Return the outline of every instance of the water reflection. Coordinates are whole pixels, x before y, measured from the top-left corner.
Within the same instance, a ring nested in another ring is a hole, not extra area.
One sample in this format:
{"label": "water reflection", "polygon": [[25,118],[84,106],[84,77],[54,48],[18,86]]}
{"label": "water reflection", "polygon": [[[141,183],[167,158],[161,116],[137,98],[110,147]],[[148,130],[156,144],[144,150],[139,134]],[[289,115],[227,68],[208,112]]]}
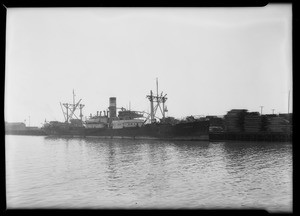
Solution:
{"label": "water reflection", "polygon": [[178,156],[182,159],[187,159],[191,157],[194,158],[206,157],[207,156],[209,151],[210,143],[206,141],[175,141],[172,143],[176,151]]}
{"label": "water reflection", "polygon": [[92,138],[83,139],[79,138],[15,137],[10,137],[6,143],[9,147],[7,154],[7,197],[9,207],[50,207],[59,206],[68,208],[112,208],[116,207],[135,208],[243,208],[263,208],[274,210],[291,210],[292,192],[292,149],[291,144],[281,143],[211,142],[171,141],[139,140],[119,140]]}
{"label": "water reflection", "polygon": [[250,143],[252,142],[225,142],[223,146],[224,146],[224,156],[227,166],[228,170],[235,170],[235,168],[244,169],[258,169],[263,168],[264,165],[276,162],[279,160],[281,154],[291,153],[291,144],[285,143],[277,144],[279,143],[270,143],[264,142],[260,143],[256,142]]}
{"label": "water reflection", "polygon": [[[292,191],[291,183],[292,181],[291,174],[292,170],[289,164],[291,160],[291,144],[280,143],[268,143],[264,142],[260,143],[242,142],[225,142],[223,146],[224,148],[224,160],[226,164],[225,168],[227,172],[227,176],[230,177],[229,187],[231,190],[231,196],[240,196],[244,206],[249,206],[249,200],[253,200],[254,204],[259,207],[264,207],[266,203],[274,208],[278,202],[276,198],[276,193],[285,193],[282,191]],[[287,183],[284,188],[282,185],[283,178]],[[285,208],[291,207],[291,202]]]}

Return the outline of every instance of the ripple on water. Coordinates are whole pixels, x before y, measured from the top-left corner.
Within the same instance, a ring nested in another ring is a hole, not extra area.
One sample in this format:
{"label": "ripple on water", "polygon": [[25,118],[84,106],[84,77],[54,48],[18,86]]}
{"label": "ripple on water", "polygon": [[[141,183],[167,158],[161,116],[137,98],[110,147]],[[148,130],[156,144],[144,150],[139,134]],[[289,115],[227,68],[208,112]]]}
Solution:
{"label": "ripple on water", "polygon": [[288,143],[216,142],[173,142],[130,140],[78,139],[51,139],[43,137],[19,136],[6,136],[6,168],[7,200],[8,208],[172,208],[261,208],[271,211],[292,211],[292,145]]}

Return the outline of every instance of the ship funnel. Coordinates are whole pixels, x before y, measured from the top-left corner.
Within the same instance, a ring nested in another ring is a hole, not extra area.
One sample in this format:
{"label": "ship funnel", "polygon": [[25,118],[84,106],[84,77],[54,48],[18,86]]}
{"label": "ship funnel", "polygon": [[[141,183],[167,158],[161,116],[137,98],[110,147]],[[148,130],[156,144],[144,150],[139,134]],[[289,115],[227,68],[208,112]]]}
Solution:
{"label": "ship funnel", "polygon": [[112,118],[116,117],[116,97],[110,97],[109,100],[109,110],[110,118]]}

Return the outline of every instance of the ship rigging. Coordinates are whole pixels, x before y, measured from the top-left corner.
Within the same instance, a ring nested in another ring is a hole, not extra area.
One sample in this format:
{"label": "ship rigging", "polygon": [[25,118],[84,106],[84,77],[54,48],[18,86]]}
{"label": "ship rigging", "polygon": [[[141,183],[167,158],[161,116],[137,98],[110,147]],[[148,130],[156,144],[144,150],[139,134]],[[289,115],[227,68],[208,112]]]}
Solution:
{"label": "ship rigging", "polygon": [[[73,103],[63,103],[63,105],[60,101],[60,105],[64,116],[65,122],[66,123],[71,123],[75,121],[79,121],[82,122],[82,116],[83,118],[82,110],[85,105],[80,103],[82,99],[81,99],[76,103],[75,97],[75,93],[73,88]],[[79,118],[76,114],[76,111],[79,110]]]}
{"label": "ship rigging", "polygon": [[147,95],[146,98],[148,98],[150,102],[150,116],[146,117],[148,121],[149,117],[150,117],[150,122],[152,123],[156,122],[156,118],[158,118],[156,115],[158,109],[158,107],[160,111],[162,116],[162,121],[164,121],[166,112],[168,112],[167,108],[165,105],[165,103],[167,99],[167,94],[163,95],[163,92],[159,93],[161,94],[159,96],[158,89],[158,78],[156,78],[156,96],[154,96],[152,90],[150,90],[150,95]]}

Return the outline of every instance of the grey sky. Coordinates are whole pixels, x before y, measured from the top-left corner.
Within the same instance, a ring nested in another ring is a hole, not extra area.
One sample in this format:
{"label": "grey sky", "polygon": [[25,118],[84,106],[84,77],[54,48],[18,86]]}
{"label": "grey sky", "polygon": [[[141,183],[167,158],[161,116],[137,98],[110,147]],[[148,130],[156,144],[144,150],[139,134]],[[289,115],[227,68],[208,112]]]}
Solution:
{"label": "grey sky", "polygon": [[155,78],[159,78],[159,90],[168,94],[167,106],[169,111],[168,115],[180,118],[189,115],[223,115],[232,108],[244,108],[250,111],[260,111],[259,106],[264,106],[263,113],[272,113],[272,108],[277,113],[288,113],[288,91],[292,89],[292,7],[288,4],[280,4],[257,8],[46,8],[9,8],[7,12],[7,31],[6,54],[5,121],[23,121],[30,116],[31,125],[41,126],[43,120],[64,120],[59,102],[72,102],[72,90],[75,89],[76,97],[83,100],[85,116],[107,108],[110,96],[117,96],[117,107],[128,107],[129,101],[133,110],[149,111],[149,102],[146,96],[151,89],[155,90]]}

